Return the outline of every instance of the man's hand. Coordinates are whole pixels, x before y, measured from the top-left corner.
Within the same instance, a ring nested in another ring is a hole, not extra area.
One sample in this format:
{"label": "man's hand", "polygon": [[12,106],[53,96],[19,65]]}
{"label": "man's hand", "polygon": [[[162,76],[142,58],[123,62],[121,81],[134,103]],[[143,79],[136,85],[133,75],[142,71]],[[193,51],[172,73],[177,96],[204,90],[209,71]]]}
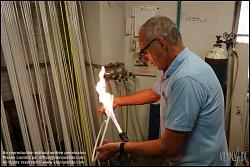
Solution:
{"label": "man's hand", "polygon": [[[119,107],[118,98],[119,97],[115,97],[113,101],[113,109],[114,111],[116,107]],[[103,104],[100,108],[99,106],[98,113],[99,114],[105,114],[106,116],[105,110]]]}
{"label": "man's hand", "polygon": [[[160,100],[160,95],[153,91],[151,87],[150,89],[146,89],[135,93],[135,94],[124,96],[118,96],[114,98],[113,105],[114,110],[116,107],[130,105],[137,105],[148,104],[156,102]],[[105,114],[105,111],[103,106],[102,106],[98,109],[98,113],[101,114]]]}
{"label": "man's hand", "polygon": [[96,158],[102,161],[105,161],[112,157],[113,156],[117,153],[119,152],[120,142],[115,142],[117,143],[111,143],[105,144],[102,146],[97,148],[96,150],[98,153],[98,157]]}

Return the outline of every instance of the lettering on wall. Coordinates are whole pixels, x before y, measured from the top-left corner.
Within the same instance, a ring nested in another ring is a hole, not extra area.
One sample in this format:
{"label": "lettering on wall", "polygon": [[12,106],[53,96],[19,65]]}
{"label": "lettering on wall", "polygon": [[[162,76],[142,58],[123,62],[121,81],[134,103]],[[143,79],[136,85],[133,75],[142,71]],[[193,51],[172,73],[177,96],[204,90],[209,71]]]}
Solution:
{"label": "lettering on wall", "polygon": [[209,20],[207,18],[203,18],[198,16],[193,16],[185,12],[181,12],[181,20],[192,22],[203,23],[207,22]]}

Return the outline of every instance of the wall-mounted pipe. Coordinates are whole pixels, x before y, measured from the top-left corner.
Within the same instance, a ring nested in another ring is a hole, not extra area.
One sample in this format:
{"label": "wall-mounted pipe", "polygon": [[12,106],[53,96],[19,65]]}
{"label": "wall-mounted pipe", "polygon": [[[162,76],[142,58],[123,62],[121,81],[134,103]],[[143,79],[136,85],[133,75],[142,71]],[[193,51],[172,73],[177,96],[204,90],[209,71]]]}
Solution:
{"label": "wall-mounted pipe", "polygon": [[[226,110],[225,124],[226,132],[227,142],[229,146],[230,140],[229,142],[230,136],[230,128],[231,114],[231,110],[230,103],[232,96],[233,82],[234,64],[234,57],[232,56],[229,56],[228,64],[227,79],[227,88],[226,103],[225,112]],[[232,33],[238,34],[237,33],[239,21],[240,11],[241,6],[241,2],[235,2],[234,13],[234,15],[232,27]],[[233,54],[231,53],[229,53],[229,55]],[[230,47],[230,52],[231,52],[231,48]]]}
{"label": "wall-mounted pipe", "polygon": [[181,12],[181,1],[178,1],[177,10],[177,24],[178,30],[180,30],[180,26]]}

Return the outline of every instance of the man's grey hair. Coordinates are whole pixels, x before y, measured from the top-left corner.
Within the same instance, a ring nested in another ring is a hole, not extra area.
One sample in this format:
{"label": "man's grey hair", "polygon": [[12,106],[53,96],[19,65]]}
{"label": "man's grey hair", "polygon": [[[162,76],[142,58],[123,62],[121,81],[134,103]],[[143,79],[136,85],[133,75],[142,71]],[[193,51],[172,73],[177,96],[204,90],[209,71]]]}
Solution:
{"label": "man's grey hair", "polygon": [[182,38],[180,33],[175,23],[167,17],[165,16],[155,16],[146,21],[140,28],[140,32],[142,30],[147,40],[149,41],[157,37],[164,37],[168,39],[172,44],[182,43]]}

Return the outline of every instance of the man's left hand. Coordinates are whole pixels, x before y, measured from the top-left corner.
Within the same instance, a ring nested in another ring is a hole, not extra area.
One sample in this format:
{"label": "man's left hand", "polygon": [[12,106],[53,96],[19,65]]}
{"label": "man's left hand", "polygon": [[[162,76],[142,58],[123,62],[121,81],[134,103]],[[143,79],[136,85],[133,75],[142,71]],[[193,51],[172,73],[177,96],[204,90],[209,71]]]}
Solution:
{"label": "man's left hand", "polygon": [[119,152],[120,144],[120,142],[116,142],[118,143],[111,143],[105,144],[100,147],[99,147],[95,150],[99,153],[96,154],[98,154],[97,159],[102,160],[100,161],[105,161],[112,157],[113,156],[117,153]]}

